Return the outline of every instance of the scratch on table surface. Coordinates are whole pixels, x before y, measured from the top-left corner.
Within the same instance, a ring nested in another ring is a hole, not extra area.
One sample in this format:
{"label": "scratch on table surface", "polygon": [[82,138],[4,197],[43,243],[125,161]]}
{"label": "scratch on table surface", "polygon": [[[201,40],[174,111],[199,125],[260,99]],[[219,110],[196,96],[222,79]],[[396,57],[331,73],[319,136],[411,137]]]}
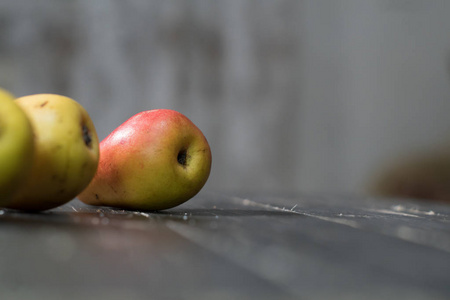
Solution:
{"label": "scratch on table surface", "polygon": [[415,207],[411,208],[406,208],[405,206],[401,205],[394,205],[396,206],[392,206],[392,209],[396,211],[404,212],[405,211],[410,213],[421,214],[431,216],[436,215],[440,215],[438,214],[431,210],[427,211],[423,211],[416,208]]}
{"label": "scratch on table surface", "polygon": [[368,211],[378,213],[394,215],[408,217],[421,218],[420,216],[413,214],[396,211],[391,210],[387,209],[365,209]]}
{"label": "scratch on table surface", "polygon": [[279,207],[274,205],[261,203],[248,199],[242,199],[234,196],[234,200],[240,202],[246,206],[263,207],[261,208],[271,209],[279,211],[283,211],[289,213],[297,214],[299,215],[311,217],[325,221],[344,225],[349,226],[355,228],[360,228],[359,224],[355,221],[342,218],[328,217],[296,210],[297,204],[290,209],[286,209],[285,207]]}
{"label": "scratch on table surface", "polygon": [[132,212],[136,215],[139,215],[145,217],[146,218],[150,218],[150,215],[148,213],[140,212]]}

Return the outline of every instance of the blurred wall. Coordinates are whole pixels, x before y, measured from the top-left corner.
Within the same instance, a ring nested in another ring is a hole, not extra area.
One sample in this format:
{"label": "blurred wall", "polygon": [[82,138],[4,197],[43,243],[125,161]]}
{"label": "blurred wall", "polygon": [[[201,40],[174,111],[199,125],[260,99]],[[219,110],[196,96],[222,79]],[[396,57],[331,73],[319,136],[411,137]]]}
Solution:
{"label": "blurred wall", "polygon": [[0,4],[0,84],[18,96],[44,92],[61,93],[80,101],[89,112],[101,139],[136,112],[156,108],[172,108],[184,113],[203,130],[212,147],[214,162],[211,176],[206,188],[214,190],[239,190],[359,192],[375,168],[385,160],[409,151],[435,146],[449,140],[450,83],[449,70],[450,44],[450,1],[392,0],[222,0],[94,0],[2,0]]}

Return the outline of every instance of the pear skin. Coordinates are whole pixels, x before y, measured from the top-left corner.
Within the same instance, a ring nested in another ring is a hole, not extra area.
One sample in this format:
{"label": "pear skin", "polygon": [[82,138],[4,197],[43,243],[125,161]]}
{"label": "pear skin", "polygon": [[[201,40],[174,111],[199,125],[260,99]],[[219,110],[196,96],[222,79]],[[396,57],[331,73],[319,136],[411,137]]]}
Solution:
{"label": "pear skin", "polygon": [[52,94],[37,94],[19,98],[15,101],[24,111],[30,120],[35,136],[35,144],[34,159],[30,175],[23,188],[14,196],[12,201],[7,207],[16,209],[37,211],[50,209],[62,205],[75,198],[89,183],[95,174],[99,159],[99,144],[97,134],[93,123],[87,112],[79,103],[72,99],[64,96]]}
{"label": "pear skin", "polygon": [[31,169],[33,156],[34,146],[33,133],[31,125],[27,117],[20,107],[14,101],[14,96],[5,90],[0,89],[0,206],[8,204],[11,198],[23,185]]}
{"label": "pear skin", "polygon": [[160,210],[174,207],[190,199],[200,191],[209,177],[211,166],[211,152],[209,144],[200,129],[181,113],[172,110],[158,109],[139,113],[129,119],[116,129],[100,143],[100,161],[96,175],[89,185],[78,197],[82,202],[92,205],[101,205],[127,209],[142,210]]}

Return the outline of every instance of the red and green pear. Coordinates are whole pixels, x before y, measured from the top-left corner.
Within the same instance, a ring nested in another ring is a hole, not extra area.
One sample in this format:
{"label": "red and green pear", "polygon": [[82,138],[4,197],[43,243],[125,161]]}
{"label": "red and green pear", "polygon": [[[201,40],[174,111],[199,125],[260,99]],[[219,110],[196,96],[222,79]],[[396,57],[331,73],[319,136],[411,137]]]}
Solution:
{"label": "red and green pear", "polygon": [[126,209],[143,210],[161,210],[171,208],[179,205],[190,199],[198,193],[206,183],[210,173],[211,165],[211,150],[206,138],[198,127],[184,115],[174,110],[162,109],[156,109],[142,112],[135,115],[118,127],[100,143],[100,160],[97,172],[91,183],[78,197],[82,202],[92,205],[101,205]]}

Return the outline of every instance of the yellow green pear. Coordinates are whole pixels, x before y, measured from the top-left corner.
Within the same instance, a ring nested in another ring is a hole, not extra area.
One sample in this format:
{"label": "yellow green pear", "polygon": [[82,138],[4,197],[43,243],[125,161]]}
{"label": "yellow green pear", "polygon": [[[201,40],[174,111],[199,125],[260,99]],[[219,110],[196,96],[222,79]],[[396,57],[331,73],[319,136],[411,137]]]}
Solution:
{"label": "yellow green pear", "polygon": [[34,148],[32,127],[27,117],[20,107],[14,101],[14,96],[7,91],[0,88],[0,206],[6,205],[17,190],[20,189],[28,174],[31,168]]}
{"label": "yellow green pear", "polygon": [[79,103],[72,99],[61,95],[51,94],[36,94],[19,98],[15,101],[24,111],[31,122],[35,137],[35,144],[34,159],[30,176],[22,189],[16,194],[12,201],[7,207],[16,209],[29,210],[44,210],[53,208],[69,202],[87,186],[95,174],[97,169],[99,158],[99,144],[97,134],[93,123],[87,112]]}

